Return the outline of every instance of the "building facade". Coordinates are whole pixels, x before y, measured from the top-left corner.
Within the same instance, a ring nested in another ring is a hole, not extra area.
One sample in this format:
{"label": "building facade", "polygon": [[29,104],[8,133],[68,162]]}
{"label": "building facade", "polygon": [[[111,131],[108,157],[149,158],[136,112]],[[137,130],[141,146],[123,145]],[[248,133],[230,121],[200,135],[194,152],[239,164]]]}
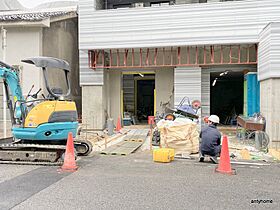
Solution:
{"label": "building facade", "polygon": [[[2,45],[0,52],[0,59],[3,60],[3,54],[5,54],[5,63],[19,67],[20,73],[21,84],[24,96],[26,96],[33,85],[34,85],[32,92],[37,92],[38,89],[44,87],[44,83],[42,73],[37,67],[27,64],[21,62],[22,59],[39,56],[44,56],[55,57],[66,60],[70,63],[71,69],[71,75],[72,97],[75,101],[80,112],[81,112],[81,89],[79,86],[79,65],[78,42],[78,27],[77,6],[72,7],[54,8],[49,8],[29,10],[25,9],[4,11],[0,12],[0,27],[6,30],[6,43],[5,50]],[[66,88],[66,82],[64,82],[64,76],[61,72],[51,71],[49,77],[50,84],[56,87],[62,86]],[[3,111],[0,111],[0,117],[2,120]],[[2,99],[2,88],[0,88],[0,94]],[[0,34],[2,41],[3,39],[3,34]],[[3,103],[1,103],[1,109],[3,109]]]}
{"label": "building facade", "polygon": [[124,117],[124,112],[132,113],[140,123],[147,116],[162,111],[166,104],[171,107],[178,106],[185,96],[191,101],[196,100],[201,101],[202,107],[199,113],[202,117],[211,114],[218,114],[223,124],[230,124],[236,115],[248,113],[250,108],[247,102],[248,89],[246,79],[250,75],[257,75],[256,87],[260,83],[260,103],[254,111],[260,111],[266,118],[266,130],[270,137],[272,146],[279,141],[279,110],[278,89],[280,72],[279,68],[280,30],[280,1],[264,0],[222,1],[190,1],[186,0],[164,1],[104,1],[80,0],[79,5],[79,36],[80,64],[80,82],[83,92],[83,120],[92,127],[102,129],[105,123],[106,118],[111,117],[116,121],[118,117]]}

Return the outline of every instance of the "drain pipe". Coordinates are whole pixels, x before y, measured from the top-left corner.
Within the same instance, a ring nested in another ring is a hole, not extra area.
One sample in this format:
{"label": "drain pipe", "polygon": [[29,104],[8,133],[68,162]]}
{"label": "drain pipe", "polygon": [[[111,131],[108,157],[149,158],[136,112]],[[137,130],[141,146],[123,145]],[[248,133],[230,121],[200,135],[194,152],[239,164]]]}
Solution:
{"label": "drain pipe", "polygon": [[[2,86],[3,92],[3,134],[5,139],[7,136],[7,125],[6,123],[7,119],[6,112],[7,110],[6,103],[7,105],[6,100],[6,93],[4,83],[4,81]],[[6,46],[7,48],[6,40],[6,36],[7,30],[2,26],[1,30],[2,38],[2,61],[5,62],[6,60]]]}

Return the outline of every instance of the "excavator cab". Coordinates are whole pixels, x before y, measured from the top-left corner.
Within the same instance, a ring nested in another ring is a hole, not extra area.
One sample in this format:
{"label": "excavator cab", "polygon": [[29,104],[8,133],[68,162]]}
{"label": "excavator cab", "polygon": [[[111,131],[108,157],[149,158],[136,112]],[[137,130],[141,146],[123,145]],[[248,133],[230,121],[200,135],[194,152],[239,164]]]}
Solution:
{"label": "excavator cab", "polygon": [[[33,57],[35,58],[31,58],[22,60],[22,62],[35,65],[37,67],[42,68],[45,84],[47,90],[49,94],[53,99],[57,100],[61,99],[62,100],[68,96],[70,95],[71,91],[69,73],[70,75],[70,68],[69,64],[65,61],[60,59],[49,57]],[[48,80],[48,76],[47,72],[53,70],[63,70],[65,75],[66,82],[67,88],[67,92],[68,93],[64,94],[61,92],[61,88],[51,88]]]}

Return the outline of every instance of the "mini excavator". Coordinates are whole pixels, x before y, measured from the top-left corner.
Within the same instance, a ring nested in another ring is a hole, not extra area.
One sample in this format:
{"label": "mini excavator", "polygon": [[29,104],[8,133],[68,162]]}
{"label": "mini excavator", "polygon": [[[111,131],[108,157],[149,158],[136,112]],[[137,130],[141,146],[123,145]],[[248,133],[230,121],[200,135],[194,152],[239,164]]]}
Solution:
{"label": "mini excavator", "polygon": [[[12,125],[12,138],[8,138],[0,140],[0,162],[36,162],[40,163],[44,162],[49,163],[61,162],[63,159],[68,135],[71,131],[74,138],[76,137],[78,125],[77,116],[77,111],[75,102],[68,99],[71,92],[69,73],[70,75],[70,65],[65,61],[60,59],[49,57],[35,57],[23,60],[23,62],[34,65],[43,71],[45,87],[48,93],[46,97],[42,94],[43,97],[38,98],[39,90],[35,94],[30,94],[32,87],[26,98],[23,96],[19,78],[19,73],[17,69],[5,63],[0,61],[0,78],[2,78],[7,99],[7,106],[10,112],[10,116]],[[66,80],[67,93],[63,93],[62,88],[52,88],[49,86],[48,71],[60,71],[64,71],[64,75]],[[87,155],[92,151],[92,146],[90,142],[83,140],[79,140],[75,139],[74,146],[77,155]]]}

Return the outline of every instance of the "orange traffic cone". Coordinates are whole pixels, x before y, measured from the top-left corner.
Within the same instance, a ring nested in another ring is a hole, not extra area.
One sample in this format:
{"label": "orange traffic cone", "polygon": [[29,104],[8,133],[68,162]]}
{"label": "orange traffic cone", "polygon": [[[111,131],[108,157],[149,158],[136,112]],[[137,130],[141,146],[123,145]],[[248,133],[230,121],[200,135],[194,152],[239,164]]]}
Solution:
{"label": "orange traffic cone", "polygon": [[221,152],[219,164],[215,171],[216,172],[232,175],[236,175],[236,170],[231,168],[229,152],[228,145],[228,139],[226,135],[224,135],[223,138]]}
{"label": "orange traffic cone", "polygon": [[75,159],[74,146],[74,144],[72,132],[69,132],[68,135],[67,143],[66,148],[64,160],[63,166],[61,167],[61,171],[73,172],[76,171],[78,167],[77,167]]}
{"label": "orange traffic cone", "polygon": [[121,128],[121,121],[119,116],[118,119],[116,127],[116,131],[119,132],[120,132]]}

